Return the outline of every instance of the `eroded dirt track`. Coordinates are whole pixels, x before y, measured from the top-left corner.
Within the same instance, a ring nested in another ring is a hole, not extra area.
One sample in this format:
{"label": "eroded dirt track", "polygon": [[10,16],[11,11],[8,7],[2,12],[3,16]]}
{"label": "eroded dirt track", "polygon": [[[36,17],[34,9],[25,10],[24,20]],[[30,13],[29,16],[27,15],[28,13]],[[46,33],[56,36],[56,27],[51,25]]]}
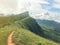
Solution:
{"label": "eroded dirt track", "polygon": [[15,45],[12,41],[12,37],[14,33],[14,30],[13,33],[12,31],[8,37],[8,40],[7,41],[8,45]]}

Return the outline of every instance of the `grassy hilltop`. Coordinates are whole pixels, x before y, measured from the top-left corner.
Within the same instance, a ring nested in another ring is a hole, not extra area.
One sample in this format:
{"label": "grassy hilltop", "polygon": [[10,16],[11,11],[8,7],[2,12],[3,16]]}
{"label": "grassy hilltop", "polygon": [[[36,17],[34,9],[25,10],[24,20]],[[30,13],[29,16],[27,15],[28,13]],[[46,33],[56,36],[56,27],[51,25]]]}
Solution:
{"label": "grassy hilltop", "polygon": [[17,45],[58,45],[60,44],[53,41],[43,37],[42,35],[44,35],[43,29],[37,24],[36,20],[31,17],[30,17],[28,12],[26,12],[21,14],[16,15],[6,16],[1,16],[0,19],[0,45],[7,45],[7,38],[9,34],[13,31],[15,31],[15,32],[12,38],[13,42]]}

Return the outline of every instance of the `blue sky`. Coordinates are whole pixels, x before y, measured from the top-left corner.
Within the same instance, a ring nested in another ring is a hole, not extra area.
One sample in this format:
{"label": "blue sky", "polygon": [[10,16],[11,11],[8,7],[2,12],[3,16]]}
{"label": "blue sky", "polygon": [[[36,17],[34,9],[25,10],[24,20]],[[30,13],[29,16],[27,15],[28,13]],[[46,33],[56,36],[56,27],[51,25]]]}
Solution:
{"label": "blue sky", "polygon": [[[43,19],[43,20],[52,20],[57,22],[60,22],[60,0],[33,0],[33,2],[30,0],[30,2],[32,4],[32,6],[30,6],[31,8],[29,8],[29,12],[31,12],[32,13],[32,17],[36,18]],[[50,14],[46,15],[47,14],[47,11]],[[31,2],[32,2],[32,3]]]}
{"label": "blue sky", "polygon": [[[45,4],[43,3],[41,5],[43,9],[45,9],[51,11],[52,12],[60,13],[60,8],[59,7],[58,8],[54,7],[55,4],[57,4],[58,5],[58,2],[56,2],[55,0],[44,0],[50,4]],[[58,0],[57,0],[58,1]],[[60,5],[60,4],[59,5]]]}

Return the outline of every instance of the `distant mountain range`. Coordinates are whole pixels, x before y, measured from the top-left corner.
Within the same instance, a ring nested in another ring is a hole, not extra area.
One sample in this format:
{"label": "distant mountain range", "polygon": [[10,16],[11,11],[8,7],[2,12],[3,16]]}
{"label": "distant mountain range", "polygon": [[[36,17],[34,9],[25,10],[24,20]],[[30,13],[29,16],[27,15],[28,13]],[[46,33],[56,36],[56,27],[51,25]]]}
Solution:
{"label": "distant mountain range", "polygon": [[44,20],[36,19],[38,23],[41,23],[49,26],[58,27],[60,28],[60,23],[56,22],[52,20]]}

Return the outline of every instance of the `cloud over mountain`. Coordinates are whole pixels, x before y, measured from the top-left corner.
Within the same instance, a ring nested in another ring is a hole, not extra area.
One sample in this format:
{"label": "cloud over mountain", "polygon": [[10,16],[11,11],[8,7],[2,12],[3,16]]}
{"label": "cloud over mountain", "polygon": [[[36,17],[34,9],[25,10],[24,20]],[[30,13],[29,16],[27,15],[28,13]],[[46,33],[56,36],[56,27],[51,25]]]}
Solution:
{"label": "cloud over mountain", "polygon": [[[10,14],[11,13],[12,14],[13,13],[17,14],[15,13],[20,13],[25,11],[29,11],[30,15],[35,18],[37,18],[49,20],[53,20],[59,22],[60,22],[60,0],[0,0],[0,13]],[[49,14],[50,15],[46,15],[47,11]]]}

